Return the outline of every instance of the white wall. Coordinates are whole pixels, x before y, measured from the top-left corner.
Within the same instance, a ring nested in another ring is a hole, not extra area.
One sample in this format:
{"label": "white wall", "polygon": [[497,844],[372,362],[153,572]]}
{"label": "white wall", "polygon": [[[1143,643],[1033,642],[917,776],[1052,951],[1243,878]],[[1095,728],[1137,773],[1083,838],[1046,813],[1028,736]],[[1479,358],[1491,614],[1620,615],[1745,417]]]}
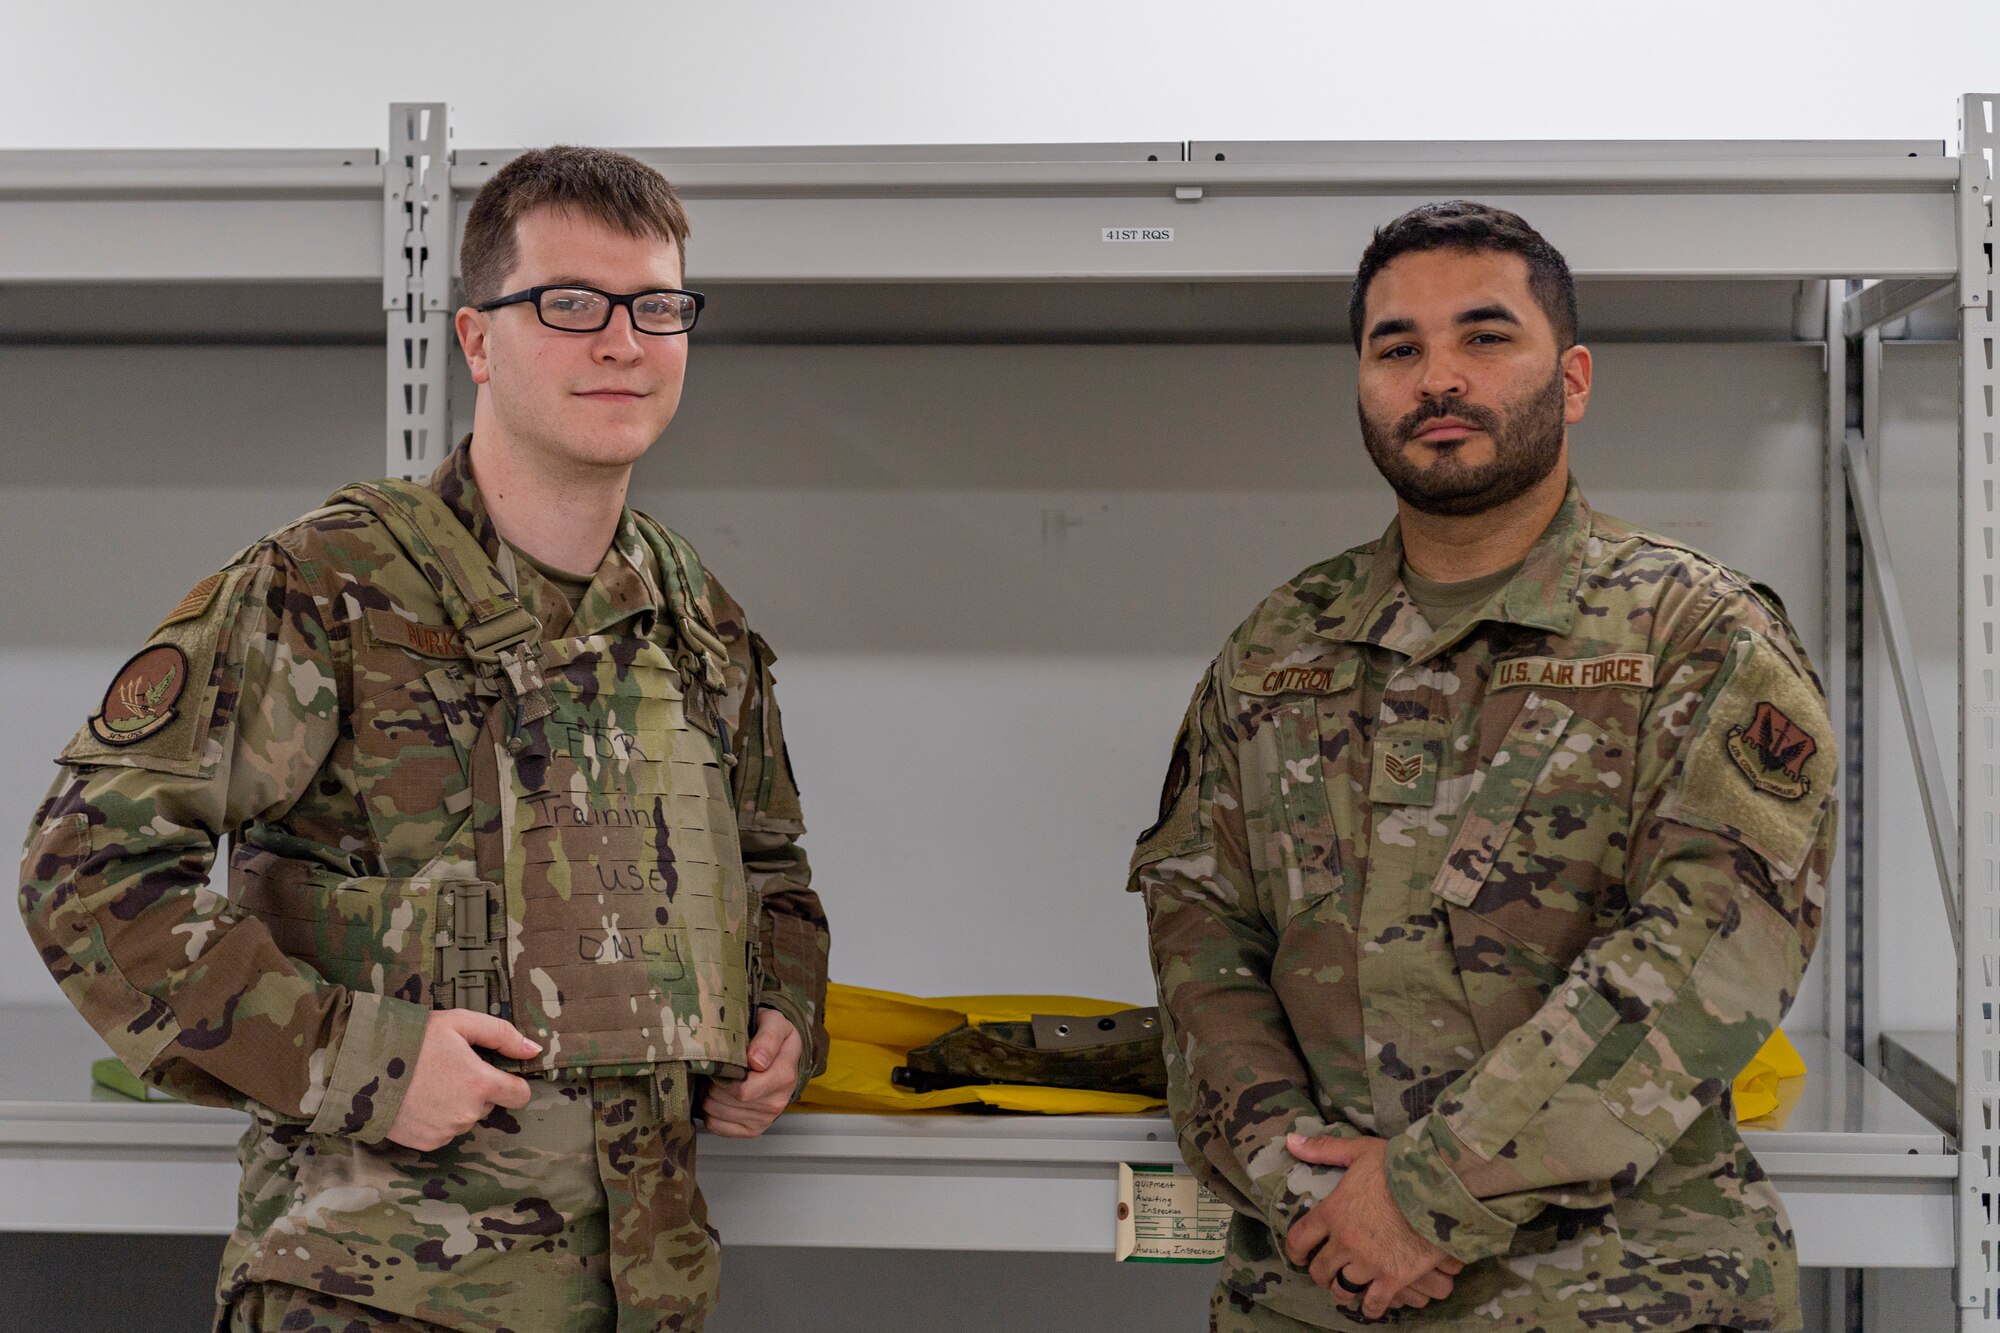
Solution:
{"label": "white wall", "polygon": [[487,147],[573,140],[644,146],[775,143],[1052,142],[1198,138],[1954,138],[1958,93],[1993,89],[2000,14],[1988,0],[1909,0],[1891,7],[1849,0],[1608,5],[1599,0],[1431,0],[1423,5],[1101,0],[1020,0],[1003,6],[912,0],[711,0],[583,6],[500,0],[475,5],[374,0],[307,6],[240,0],[80,0],[0,6],[0,50],[10,55],[0,89],[0,147],[371,146],[381,143],[390,100],[449,100],[461,145]]}

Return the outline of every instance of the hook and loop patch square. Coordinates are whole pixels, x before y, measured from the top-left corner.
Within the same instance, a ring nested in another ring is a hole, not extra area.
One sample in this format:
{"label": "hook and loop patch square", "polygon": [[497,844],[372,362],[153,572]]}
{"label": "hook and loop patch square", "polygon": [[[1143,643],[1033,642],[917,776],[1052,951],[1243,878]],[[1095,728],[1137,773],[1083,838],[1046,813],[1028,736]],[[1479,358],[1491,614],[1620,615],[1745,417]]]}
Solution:
{"label": "hook and loop patch square", "polygon": [[69,764],[112,764],[191,776],[202,769],[203,749],[221,692],[221,683],[214,668],[235,611],[255,570],[238,566],[201,581],[170,612],[148,643],[116,670],[97,707],[63,751],[58,761]]}
{"label": "hook and loop patch square", "polygon": [[1831,722],[1818,688],[1773,644],[1747,629],[1731,639],[1719,674],[1695,720],[1677,785],[1660,807],[1662,817],[1714,831],[1737,840],[1764,857],[1781,876],[1792,878],[1804,864],[1835,785],[1837,758]]}

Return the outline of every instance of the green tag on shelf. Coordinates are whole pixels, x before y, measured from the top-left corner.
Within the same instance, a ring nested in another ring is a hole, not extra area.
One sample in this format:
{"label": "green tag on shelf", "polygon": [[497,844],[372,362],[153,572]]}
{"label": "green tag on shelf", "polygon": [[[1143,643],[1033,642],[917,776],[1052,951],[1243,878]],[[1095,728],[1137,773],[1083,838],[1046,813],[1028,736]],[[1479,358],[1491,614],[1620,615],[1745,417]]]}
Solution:
{"label": "green tag on shelf", "polygon": [[143,1101],[172,1101],[177,1100],[146,1083],[133,1074],[116,1058],[105,1058],[93,1062],[91,1069],[92,1081],[97,1085],[132,1099]]}

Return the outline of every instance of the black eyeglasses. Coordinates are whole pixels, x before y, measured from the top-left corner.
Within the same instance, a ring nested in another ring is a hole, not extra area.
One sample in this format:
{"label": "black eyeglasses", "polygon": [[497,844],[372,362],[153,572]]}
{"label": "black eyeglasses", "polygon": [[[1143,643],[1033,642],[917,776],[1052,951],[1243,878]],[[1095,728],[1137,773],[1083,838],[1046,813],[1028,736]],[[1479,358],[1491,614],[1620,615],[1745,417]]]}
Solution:
{"label": "black eyeglasses", "polygon": [[625,306],[637,331],[656,336],[684,335],[695,326],[706,299],[701,292],[665,288],[620,295],[581,285],[548,285],[531,287],[475,306],[481,313],[514,304],[532,303],[543,326],[581,334],[606,328],[616,307]]}

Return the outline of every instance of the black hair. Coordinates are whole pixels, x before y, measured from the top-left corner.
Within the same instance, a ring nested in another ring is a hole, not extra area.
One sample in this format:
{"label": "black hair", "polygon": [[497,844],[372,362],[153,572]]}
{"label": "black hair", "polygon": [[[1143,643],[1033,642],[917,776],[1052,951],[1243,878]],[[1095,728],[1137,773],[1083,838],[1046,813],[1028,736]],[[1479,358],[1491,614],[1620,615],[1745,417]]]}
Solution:
{"label": "black hair", "polygon": [[1517,214],[1468,200],[1453,200],[1422,205],[1405,213],[1376,230],[1360,261],[1349,305],[1351,332],[1357,351],[1362,347],[1366,295],[1374,277],[1392,260],[1405,253],[1449,249],[1519,254],[1527,261],[1529,289],[1551,323],[1561,350],[1577,342],[1578,314],[1574,281],[1564,256]]}

